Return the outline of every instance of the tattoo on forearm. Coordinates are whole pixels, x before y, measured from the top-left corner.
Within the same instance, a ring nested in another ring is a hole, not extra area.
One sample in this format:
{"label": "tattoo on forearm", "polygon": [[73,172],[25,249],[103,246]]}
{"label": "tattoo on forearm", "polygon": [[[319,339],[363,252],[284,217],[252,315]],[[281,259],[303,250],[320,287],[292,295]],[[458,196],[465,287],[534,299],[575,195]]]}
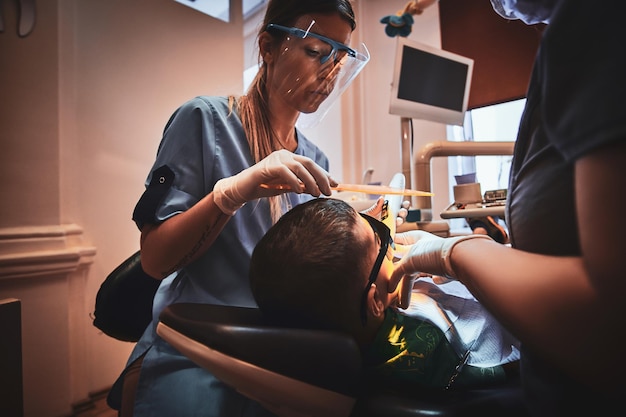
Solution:
{"label": "tattoo on forearm", "polygon": [[204,246],[206,242],[212,235],[216,227],[219,218],[206,226],[203,232],[197,242],[185,256],[179,260],[179,262],[173,266],[168,270],[163,272],[163,276],[166,277],[173,273],[177,271],[188,264],[193,258]]}

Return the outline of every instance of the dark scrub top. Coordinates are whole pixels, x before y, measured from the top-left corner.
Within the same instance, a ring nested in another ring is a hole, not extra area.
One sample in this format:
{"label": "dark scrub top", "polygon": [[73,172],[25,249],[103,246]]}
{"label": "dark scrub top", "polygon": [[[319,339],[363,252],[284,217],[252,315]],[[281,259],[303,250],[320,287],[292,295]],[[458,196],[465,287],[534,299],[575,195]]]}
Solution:
{"label": "dark scrub top", "polygon": [[[544,33],[529,85],[526,108],[521,121],[512,164],[506,215],[512,246],[525,251],[549,255],[577,256],[581,255],[575,208],[574,167],[577,160],[597,148],[626,138],[626,27],[624,23],[623,1],[599,1],[565,0],[559,2]],[[575,415],[609,415],[598,411],[608,402],[587,388],[577,384],[522,345],[521,371],[530,408],[538,415],[552,416]]]}

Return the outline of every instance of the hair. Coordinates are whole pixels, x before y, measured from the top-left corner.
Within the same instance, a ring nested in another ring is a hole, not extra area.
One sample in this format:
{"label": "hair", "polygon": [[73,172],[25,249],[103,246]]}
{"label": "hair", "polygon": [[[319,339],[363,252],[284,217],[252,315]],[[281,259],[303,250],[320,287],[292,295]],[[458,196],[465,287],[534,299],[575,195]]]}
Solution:
{"label": "hair", "polygon": [[372,242],[356,234],[356,226],[360,220],[355,210],[346,202],[332,198],[318,198],[296,206],[280,218],[257,244],[253,252],[250,265],[250,282],[253,295],[263,314],[278,321],[309,327],[349,332],[356,324],[360,324],[360,302],[367,278],[370,259],[367,254]]}
{"label": "hair", "polygon": [[[270,123],[266,89],[267,67],[259,55],[260,69],[251,84],[246,94],[238,99],[233,96],[229,97],[231,106],[236,106],[241,118],[243,126],[255,163],[260,161],[274,151],[282,149],[281,143],[276,140],[277,137]],[[357,27],[354,12],[350,0],[269,0],[263,23],[257,36],[265,32],[268,24],[272,23],[291,27],[300,16],[315,13],[327,14],[338,13],[351,27],[353,31]],[[270,197],[270,205],[273,221],[277,220],[282,213],[279,197]],[[271,33],[277,45],[283,40],[285,34],[275,31],[277,33]]]}

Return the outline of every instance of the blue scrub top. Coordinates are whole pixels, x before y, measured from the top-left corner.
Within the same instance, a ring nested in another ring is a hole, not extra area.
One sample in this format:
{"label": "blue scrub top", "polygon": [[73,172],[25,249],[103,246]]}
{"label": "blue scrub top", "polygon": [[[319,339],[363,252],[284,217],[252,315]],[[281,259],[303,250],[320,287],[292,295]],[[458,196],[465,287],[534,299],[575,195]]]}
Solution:
{"label": "blue scrub top", "polygon": [[[154,299],[153,320],[131,354],[127,366],[145,353],[135,405],[135,417],[161,415],[192,416],[215,416],[264,415],[266,412],[231,389],[226,387],[208,372],[198,367],[155,334],[158,316],[165,307],[173,303],[187,302],[256,307],[249,285],[248,274],[250,257],[256,244],[272,224],[268,199],[259,199],[247,203],[232,217],[209,250],[197,260],[163,280]],[[148,189],[155,170],[165,166],[173,173],[173,179],[159,204],[152,208],[151,216],[158,223],[190,208],[211,191],[219,179],[232,176],[254,164],[240,118],[236,112],[228,109],[228,98],[200,96],[186,102],[173,114],[167,124],[158,151],[156,160],[146,181]],[[328,171],[328,159],[322,151],[297,131],[298,145],[295,153],[309,157]],[[285,195],[288,202],[284,211],[313,197],[309,195],[290,193]],[[122,378],[118,378],[109,397],[110,404],[119,404]]]}

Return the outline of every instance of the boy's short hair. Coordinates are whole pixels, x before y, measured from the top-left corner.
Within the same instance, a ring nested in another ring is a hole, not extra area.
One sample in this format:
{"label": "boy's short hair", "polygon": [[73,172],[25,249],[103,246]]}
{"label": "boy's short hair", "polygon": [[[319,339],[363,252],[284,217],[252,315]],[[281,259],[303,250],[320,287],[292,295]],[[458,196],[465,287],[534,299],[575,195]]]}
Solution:
{"label": "boy's short hair", "polygon": [[299,205],[284,214],[256,245],[252,255],[250,267],[250,281],[252,292],[259,307],[263,313],[274,319],[303,326],[335,330],[348,331],[353,323],[360,320],[360,299],[367,280],[368,249],[372,243],[356,234],[356,227],[360,219],[355,210],[346,202],[332,198],[318,198]]}

